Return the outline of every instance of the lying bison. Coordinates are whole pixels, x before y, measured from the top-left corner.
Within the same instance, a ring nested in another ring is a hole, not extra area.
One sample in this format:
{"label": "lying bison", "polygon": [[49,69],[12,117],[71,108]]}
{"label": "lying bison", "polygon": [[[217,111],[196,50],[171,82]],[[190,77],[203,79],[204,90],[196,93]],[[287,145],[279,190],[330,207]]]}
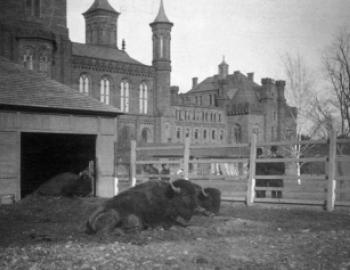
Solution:
{"label": "lying bison", "polygon": [[92,191],[92,185],[93,177],[86,169],[78,174],[67,172],[59,174],[51,178],[40,186],[36,191],[37,194],[47,196],[68,196],[66,197],[79,196],[84,197],[90,195]]}
{"label": "lying bison", "polygon": [[[111,230],[117,227],[125,230],[132,229],[145,229],[151,227],[161,226],[167,229],[174,225],[187,226],[177,219],[181,217],[184,221],[188,222],[195,213],[207,214],[207,211],[201,207],[198,197],[200,193],[198,188],[188,180],[179,179],[173,182],[161,181],[154,180],[146,182],[129,189],[108,200],[93,213],[89,218],[87,222],[87,228],[86,232],[90,234],[99,231],[100,229],[107,230]],[[100,221],[105,219],[106,215],[110,218],[108,220],[105,225]],[[204,192],[203,196],[207,196]]]}

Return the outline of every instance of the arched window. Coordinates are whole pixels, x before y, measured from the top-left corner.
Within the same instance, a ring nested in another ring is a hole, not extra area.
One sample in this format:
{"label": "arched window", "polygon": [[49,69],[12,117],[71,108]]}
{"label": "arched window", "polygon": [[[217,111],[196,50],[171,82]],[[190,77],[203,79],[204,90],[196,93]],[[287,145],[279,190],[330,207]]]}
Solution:
{"label": "arched window", "polygon": [[40,11],[41,7],[40,0],[26,0],[26,14],[29,16],[40,17]]}
{"label": "arched window", "polygon": [[203,140],[206,141],[208,136],[207,133],[208,133],[206,129],[204,129],[203,132]]}
{"label": "arched window", "polygon": [[139,105],[140,113],[143,114],[147,114],[148,110],[148,88],[146,83],[144,82],[140,84],[139,91]]}
{"label": "arched window", "polygon": [[212,130],[212,137],[211,135],[212,141],[214,141],[216,140],[216,131],[214,130]]}
{"label": "arched window", "polygon": [[181,129],[182,128],[178,127],[176,129],[176,136],[177,140],[180,140],[181,138]]}
{"label": "arched window", "polygon": [[49,59],[48,52],[45,48],[44,50],[41,50],[39,54],[39,71],[41,72],[48,73],[49,69]]}
{"label": "arched window", "polygon": [[100,82],[100,100],[101,102],[106,104],[110,104],[110,82],[108,78],[103,76]]}
{"label": "arched window", "polygon": [[26,47],[24,51],[23,60],[24,67],[30,70],[33,70],[34,68],[33,57],[34,59],[34,52],[33,48],[29,47]]}
{"label": "arched window", "polygon": [[89,76],[88,78],[87,74],[81,74],[79,80],[79,92],[87,95],[89,94]]}
{"label": "arched window", "polygon": [[122,81],[121,84],[121,111],[125,112],[129,112],[129,83],[126,81]]}
{"label": "arched window", "polygon": [[185,138],[190,137],[191,133],[189,128],[186,128],[186,129],[185,137],[187,137]]}

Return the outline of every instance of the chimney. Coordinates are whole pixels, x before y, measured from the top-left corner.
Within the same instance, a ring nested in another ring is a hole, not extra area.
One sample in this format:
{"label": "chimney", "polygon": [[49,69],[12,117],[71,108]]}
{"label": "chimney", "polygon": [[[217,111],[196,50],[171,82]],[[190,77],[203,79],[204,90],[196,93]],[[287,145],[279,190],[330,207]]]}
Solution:
{"label": "chimney", "polygon": [[192,89],[194,89],[198,84],[198,77],[193,77],[192,80]]}
{"label": "chimney", "polygon": [[253,82],[254,80],[254,73],[252,72],[248,73],[247,72],[247,76],[249,80]]}

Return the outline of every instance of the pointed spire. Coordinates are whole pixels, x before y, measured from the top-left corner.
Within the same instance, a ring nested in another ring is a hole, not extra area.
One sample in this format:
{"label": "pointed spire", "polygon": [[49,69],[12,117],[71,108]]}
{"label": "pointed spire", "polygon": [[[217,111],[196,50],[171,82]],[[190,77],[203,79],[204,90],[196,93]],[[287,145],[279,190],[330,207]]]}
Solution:
{"label": "pointed spire", "polygon": [[227,64],[225,60],[225,55],[223,55],[223,59],[220,65],[227,65]]}
{"label": "pointed spire", "polygon": [[157,16],[153,22],[152,24],[157,23],[167,23],[172,24],[168,18],[167,17],[165,13],[164,4],[163,5],[163,0],[161,0],[160,5],[159,11]]}
{"label": "pointed spire", "polygon": [[103,10],[118,14],[120,13],[118,12],[112,7],[108,1],[109,0],[95,0],[91,7],[84,13],[83,14],[91,13],[92,12],[98,10]]}

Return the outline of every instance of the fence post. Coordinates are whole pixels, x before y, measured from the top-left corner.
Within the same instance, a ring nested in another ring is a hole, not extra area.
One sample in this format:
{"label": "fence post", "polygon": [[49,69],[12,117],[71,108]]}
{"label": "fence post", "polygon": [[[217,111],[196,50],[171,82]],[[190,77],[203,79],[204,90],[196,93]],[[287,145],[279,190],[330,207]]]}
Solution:
{"label": "fence post", "polygon": [[136,141],[134,140],[131,141],[130,159],[130,171],[129,178],[131,186],[132,187],[136,185]]}
{"label": "fence post", "polygon": [[334,209],[335,202],[336,196],[335,192],[336,188],[336,178],[335,180],[336,172],[336,134],[333,128],[330,132],[329,137],[329,147],[328,168],[328,174],[327,195],[327,199],[326,210],[329,211],[333,211]]}
{"label": "fence post", "polygon": [[256,161],[256,150],[257,138],[256,134],[252,134],[251,139],[250,148],[250,152],[248,177],[247,197],[246,200],[247,205],[250,206],[254,203],[255,193],[255,181]]}
{"label": "fence post", "polygon": [[184,179],[188,180],[189,178],[189,169],[190,151],[190,138],[188,137],[185,138],[184,151]]}

